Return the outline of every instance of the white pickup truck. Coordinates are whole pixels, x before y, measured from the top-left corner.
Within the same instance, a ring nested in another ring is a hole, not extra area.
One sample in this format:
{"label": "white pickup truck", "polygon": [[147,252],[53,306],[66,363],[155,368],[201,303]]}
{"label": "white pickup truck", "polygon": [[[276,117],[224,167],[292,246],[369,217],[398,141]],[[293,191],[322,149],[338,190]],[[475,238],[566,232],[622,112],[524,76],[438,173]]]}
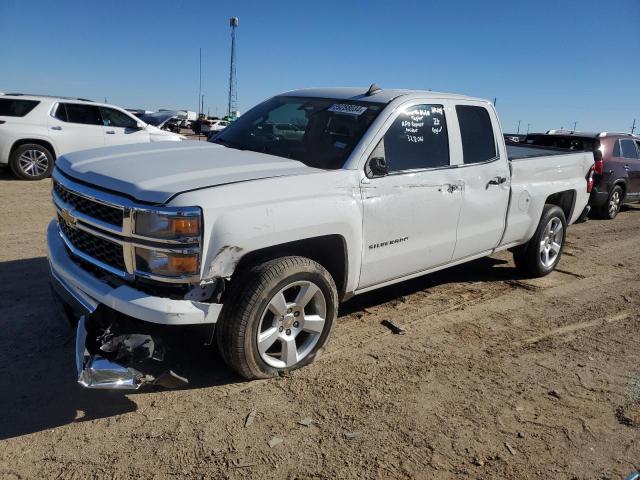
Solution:
{"label": "white pickup truck", "polygon": [[[247,379],[265,378],[307,365],[325,348],[336,319],[339,303],[355,295],[511,248],[518,269],[533,277],[550,273],[560,260],[567,226],[579,219],[587,208],[593,160],[592,153],[561,153],[541,148],[518,147],[508,152],[493,105],[485,100],[425,91],[383,90],[373,86],[369,90],[353,88],[299,90],[278,95],[254,107],[208,143],[190,142],[121,146],[79,152],[59,157],[53,175],[53,200],[58,216],[48,227],[48,253],[53,285],[69,316],[78,318],[77,359],[80,384],[96,388],[135,388],[158,379],[138,366],[162,357],[162,328],[203,326],[229,366]],[[294,124],[303,134],[280,136],[272,125]]]}

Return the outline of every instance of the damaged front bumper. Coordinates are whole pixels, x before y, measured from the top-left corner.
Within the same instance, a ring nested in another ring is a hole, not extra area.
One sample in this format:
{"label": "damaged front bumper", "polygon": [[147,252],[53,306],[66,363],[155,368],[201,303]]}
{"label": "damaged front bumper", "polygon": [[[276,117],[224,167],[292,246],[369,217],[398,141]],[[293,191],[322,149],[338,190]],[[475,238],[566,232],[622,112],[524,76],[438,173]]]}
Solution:
{"label": "damaged front bumper", "polygon": [[176,388],[188,385],[188,380],[175,374],[171,370],[162,372],[158,377],[145,373],[130,365],[132,363],[141,363],[150,359],[162,361],[164,353],[157,340],[150,335],[136,334],[113,335],[109,336],[101,335],[102,341],[99,346],[99,353],[90,353],[87,340],[88,333],[84,314],[78,321],[76,336],[76,365],[79,384],[86,388],[101,389],[136,390],[146,384],[162,386],[166,388]]}

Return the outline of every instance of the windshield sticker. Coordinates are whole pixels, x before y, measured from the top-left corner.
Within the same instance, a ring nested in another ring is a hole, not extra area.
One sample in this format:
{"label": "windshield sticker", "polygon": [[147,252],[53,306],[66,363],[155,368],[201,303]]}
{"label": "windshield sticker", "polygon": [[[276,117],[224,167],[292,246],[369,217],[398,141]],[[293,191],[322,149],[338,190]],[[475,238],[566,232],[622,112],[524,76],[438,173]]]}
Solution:
{"label": "windshield sticker", "polygon": [[327,110],[330,112],[359,116],[366,112],[367,107],[357,105],[347,104],[334,104]]}

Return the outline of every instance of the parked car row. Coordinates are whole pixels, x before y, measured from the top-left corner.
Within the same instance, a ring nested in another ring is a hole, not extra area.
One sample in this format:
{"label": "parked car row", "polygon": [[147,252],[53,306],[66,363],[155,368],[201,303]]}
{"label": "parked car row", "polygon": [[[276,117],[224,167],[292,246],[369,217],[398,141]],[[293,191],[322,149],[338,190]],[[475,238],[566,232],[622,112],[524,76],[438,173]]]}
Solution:
{"label": "parked car row", "polygon": [[151,360],[163,334],[174,338],[176,330],[197,327],[208,343],[215,341],[226,364],[247,379],[272,377],[310,364],[325,349],[336,321],[339,302],[356,295],[505,250],[513,252],[515,264],[522,274],[537,277],[551,273],[560,261],[569,226],[585,215],[595,161],[591,151],[556,150],[534,145],[506,146],[494,106],[486,100],[428,91],[382,90],[374,85],[367,89],[311,89],[284,93],[257,105],[209,141],[170,145],[135,145],[72,153],[59,159],[53,174],[53,200],[57,215],[48,227],[47,242],[53,285],[77,331],[76,360],[80,384],[94,388],[137,388],[146,383],[161,383],[163,378],[144,370],[144,360]]}
{"label": "parked car row", "polygon": [[0,166],[8,165],[17,177],[26,180],[38,180],[48,177],[51,173],[56,159],[62,155],[75,151],[115,145],[164,141],[181,141],[184,137],[165,131],[140,119],[123,109],[112,105],[94,102],[84,99],[16,94],[0,95]]}
{"label": "parked car row", "polygon": [[631,203],[640,201],[640,138],[630,134],[609,132],[591,133],[579,132],[551,131],[544,134],[529,134],[519,144],[540,146],[569,151],[585,151],[592,152],[595,160],[593,182],[593,187],[590,197],[589,203],[595,214],[604,219],[612,219],[616,217],[624,203]]}

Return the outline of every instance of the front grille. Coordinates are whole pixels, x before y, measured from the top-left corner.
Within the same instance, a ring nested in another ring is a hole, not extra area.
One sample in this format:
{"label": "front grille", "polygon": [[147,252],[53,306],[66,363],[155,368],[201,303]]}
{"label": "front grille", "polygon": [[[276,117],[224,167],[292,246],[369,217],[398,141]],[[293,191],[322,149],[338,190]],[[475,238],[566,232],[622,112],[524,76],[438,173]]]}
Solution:
{"label": "front grille", "polygon": [[91,257],[118,270],[125,271],[126,269],[123,256],[123,249],[121,245],[108,241],[79,229],[72,227],[58,214],[58,221],[60,230],[71,244],[78,250]]}
{"label": "front grille", "polygon": [[72,206],[78,211],[91,217],[115,226],[122,227],[123,221],[123,210],[97,202],[76,194],[68,190],[57,182],[54,181],[53,186],[55,192],[63,201]]}

